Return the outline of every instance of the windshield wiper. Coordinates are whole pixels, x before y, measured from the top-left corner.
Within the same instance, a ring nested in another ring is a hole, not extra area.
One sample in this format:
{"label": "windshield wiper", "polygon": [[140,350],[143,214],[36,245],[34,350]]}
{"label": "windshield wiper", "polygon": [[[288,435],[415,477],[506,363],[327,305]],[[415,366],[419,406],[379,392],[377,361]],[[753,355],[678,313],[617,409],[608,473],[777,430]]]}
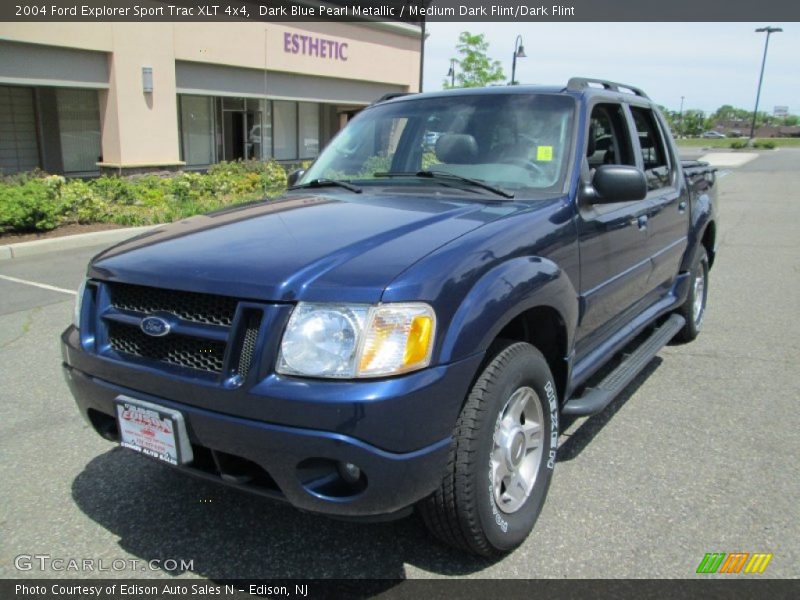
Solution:
{"label": "windshield wiper", "polygon": [[319,178],[321,179],[315,179],[308,182],[293,186],[287,189],[291,190],[309,188],[336,187],[340,187],[356,193],[362,193],[363,189],[346,181],[340,180]]}
{"label": "windshield wiper", "polygon": [[509,199],[514,198],[514,193],[493,185],[489,184],[482,180],[467,177],[443,171],[425,170],[414,172],[377,172],[372,175],[375,177],[415,177],[437,179],[448,179],[472,185]]}

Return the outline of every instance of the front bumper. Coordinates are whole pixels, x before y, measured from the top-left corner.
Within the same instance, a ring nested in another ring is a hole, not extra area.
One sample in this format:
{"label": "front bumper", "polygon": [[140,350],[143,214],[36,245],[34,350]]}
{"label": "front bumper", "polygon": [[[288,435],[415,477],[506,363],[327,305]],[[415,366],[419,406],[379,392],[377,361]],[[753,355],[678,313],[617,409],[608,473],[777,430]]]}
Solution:
{"label": "front bumper", "polygon": [[[182,412],[196,459],[187,465],[177,468],[288,502],[300,509],[344,517],[366,517],[399,513],[437,488],[447,462],[451,431],[473,375],[480,362],[481,356],[385,381],[341,382],[274,382],[270,387],[262,382],[246,390],[232,391],[203,385],[92,354],[81,347],[76,330],[72,326],[61,336],[66,380],[82,414],[104,438],[117,439],[114,399],[123,394]],[[279,398],[261,395],[266,390],[287,390],[296,395],[298,384],[308,391],[291,414],[291,423],[277,422],[273,416],[285,414],[293,396]],[[353,463],[361,469],[363,479],[354,484],[342,481],[338,463]],[[248,401],[251,408],[245,416],[230,409]],[[433,423],[418,408],[427,403]],[[337,394],[320,396],[319,387]]]}

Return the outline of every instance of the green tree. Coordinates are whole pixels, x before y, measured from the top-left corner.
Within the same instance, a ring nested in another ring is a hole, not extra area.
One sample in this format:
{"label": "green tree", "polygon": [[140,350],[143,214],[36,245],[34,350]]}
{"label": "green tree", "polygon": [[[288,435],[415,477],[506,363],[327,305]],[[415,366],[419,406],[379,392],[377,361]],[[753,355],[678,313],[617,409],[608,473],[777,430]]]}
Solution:
{"label": "green tree", "polygon": [[682,135],[695,136],[700,135],[705,129],[705,116],[702,110],[688,109],[683,113],[680,125],[679,127]]}
{"label": "green tree", "polygon": [[487,55],[488,45],[483,34],[471,34],[468,30],[460,33],[456,49],[460,57],[456,59],[456,66],[455,85],[451,85],[451,80],[445,79],[443,83],[443,88],[448,89],[452,87],[460,88],[471,87],[481,87],[504,81],[505,77],[500,62],[492,59]]}
{"label": "green tree", "polygon": [[679,124],[679,111],[672,111],[668,109],[662,105],[656,105],[664,117],[670,130],[672,131],[674,135],[679,135],[680,131]]}
{"label": "green tree", "polygon": [[747,120],[752,118],[752,112],[745,109],[737,108],[727,104],[720,107],[709,117],[715,123],[723,121]]}
{"label": "green tree", "polygon": [[[752,110],[734,107],[726,104],[720,107],[707,118],[706,125],[706,129],[713,129],[718,125],[725,123],[734,123],[738,121],[744,126],[748,127],[752,120],[753,114]],[[763,111],[758,111],[756,118],[756,128],[776,123],[776,118],[768,113]]]}
{"label": "green tree", "polygon": [[687,109],[682,112],[670,110],[662,106],[658,106],[664,116],[670,129],[675,136],[692,136],[701,134],[704,130],[704,112],[694,109]]}

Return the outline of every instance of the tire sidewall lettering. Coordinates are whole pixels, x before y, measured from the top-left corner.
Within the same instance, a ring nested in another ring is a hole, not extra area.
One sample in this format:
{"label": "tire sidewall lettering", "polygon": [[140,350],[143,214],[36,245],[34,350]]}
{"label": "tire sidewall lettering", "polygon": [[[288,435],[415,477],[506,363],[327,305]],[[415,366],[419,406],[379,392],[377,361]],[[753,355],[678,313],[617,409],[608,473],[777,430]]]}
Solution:
{"label": "tire sidewall lettering", "polygon": [[[550,423],[549,449],[545,456],[544,464],[540,468],[546,467],[549,471],[553,471],[556,462],[559,426],[559,405],[555,387],[552,381],[548,379],[545,384],[543,390],[533,386],[537,393],[537,398],[541,403],[542,397],[546,398],[546,404],[543,408],[549,413]],[[488,460],[488,484],[487,488],[489,504],[496,529],[507,535],[509,531],[509,522],[497,505],[494,495],[494,483],[492,478],[491,457],[490,449]],[[494,433],[491,440],[495,441],[499,425],[502,419],[502,404],[494,424]],[[536,486],[526,502],[535,494]],[[521,381],[517,382],[517,386],[522,385]],[[545,436],[544,440],[549,439]]]}
{"label": "tire sidewall lettering", "polygon": [[551,433],[550,437],[551,441],[548,457],[546,464],[547,468],[552,471],[555,465],[557,452],[558,440],[558,399],[552,381],[546,381],[545,390],[550,414],[551,428]]}

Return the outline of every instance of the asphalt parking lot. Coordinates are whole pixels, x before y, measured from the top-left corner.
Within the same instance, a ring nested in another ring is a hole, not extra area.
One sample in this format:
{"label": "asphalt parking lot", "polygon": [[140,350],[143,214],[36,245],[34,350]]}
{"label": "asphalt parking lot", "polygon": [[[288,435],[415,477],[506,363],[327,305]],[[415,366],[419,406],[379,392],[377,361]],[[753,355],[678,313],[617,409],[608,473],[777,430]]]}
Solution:
{"label": "asphalt parking lot", "polygon": [[[497,562],[475,559],[436,544],[416,517],[384,524],[354,524],[303,514],[289,507],[191,478],[101,440],[80,417],[61,375],[58,336],[71,320],[73,295],[87,263],[98,247],[0,262],[0,480],[0,578],[82,576],[78,573],[15,569],[15,556],[41,554],[64,558],[192,560],[192,569],[174,572],[126,570],[102,573],[108,577],[334,577],[341,578],[506,577],[691,577],[706,552],[769,552],[775,555],[762,577],[800,577],[800,374],[800,321],[797,317],[800,298],[800,150],[781,149],[722,172],[719,255],[711,274],[709,306],[702,336],[689,346],[668,346],[603,414],[573,425],[563,437],[548,501],[532,535],[519,550]],[[46,289],[8,277],[62,289]]]}

